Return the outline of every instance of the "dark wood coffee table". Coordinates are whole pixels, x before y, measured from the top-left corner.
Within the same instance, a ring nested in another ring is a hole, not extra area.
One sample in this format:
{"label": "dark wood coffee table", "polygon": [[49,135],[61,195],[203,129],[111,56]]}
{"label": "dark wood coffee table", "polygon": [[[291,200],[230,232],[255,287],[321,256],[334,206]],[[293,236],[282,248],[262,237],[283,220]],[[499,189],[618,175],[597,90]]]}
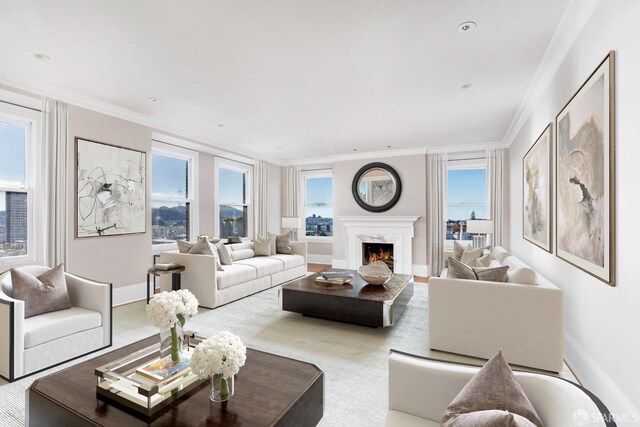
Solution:
{"label": "dark wood coffee table", "polygon": [[30,426],[203,426],[207,425],[224,426],[312,426],[317,424],[323,416],[323,405],[324,379],[322,370],[311,364],[247,348],[247,360],[235,381],[235,394],[228,402],[214,403],[209,400],[210,386],[208,381],[171,404],[155,416],[150,423],[133,415],[129,411],[101,400],[96,395],[96,383],[95,368],[155,343],[158,338],[154,336],[34,381],[28,391],[27,414]]}
{"label": "dark wood coffee table", "polygon": [[355,276],[350,284],[338,285],[328,285],[315,282],[316,274],[289,283],[282,286],[282,309],[308,316],[372,327],[385,327],[394,325],[398,320],[406,307],[414,292],[414,285],[410,275],[394,274],[391,280],[385,285],[369,285],[360,278],[355,271],[345,269]]}

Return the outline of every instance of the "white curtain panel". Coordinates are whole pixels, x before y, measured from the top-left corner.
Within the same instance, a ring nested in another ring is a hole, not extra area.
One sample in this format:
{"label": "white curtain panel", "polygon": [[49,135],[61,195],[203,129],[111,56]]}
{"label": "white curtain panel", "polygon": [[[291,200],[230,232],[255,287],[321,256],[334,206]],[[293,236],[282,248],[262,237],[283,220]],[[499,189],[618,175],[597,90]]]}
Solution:
{"label": "white curtain panel", "polygon": [[300,180],[300,172],[297,166],[290,166],[287,168],[286,181],[287,186],[286,203],[286,217],[298,217],[299,190]]}
{"label": "white curtain panel", "polygon": [[45,129],[46,157],[46,179],[47,185],[46,190],[47,194],[46,199],[47,205],[46,212],[45,247],[46,265],[54,266],[66,261],[66,230],[67,174],[68,116],[68,105],[61,101],[45,98],[43,102],[43,110]]}
{"label": "white curtain panel", "polygon": [[427,248],[430,276],[439,276],[444,265],[444,249],[446,222],[445,214],[446,202],[446,193],[447,185],[446,181],[447,171],[447,157],[446,153],[435,153],[428,155],[427,207],[429,228]]}
{"label": "white curtain panel", "polygon": [[492,246],[503,246],[503,229],[504,221],[503,214],[504,210],[505,166],[505,149],[491,149],[487,150],[487,180],[489,189],[488,193],[489,211],[490,217],[493,221],[493,232],[490,237]]}
{"label": "white curtain panel", "polygon": [[269,166],[267,162],[261,160],[257,160],[255,166],[254,181],[255,201],[254,205],[255,229],[257,236],[266,236],[268,224],[267,219],[269,196],[268,192],[269,178]]}

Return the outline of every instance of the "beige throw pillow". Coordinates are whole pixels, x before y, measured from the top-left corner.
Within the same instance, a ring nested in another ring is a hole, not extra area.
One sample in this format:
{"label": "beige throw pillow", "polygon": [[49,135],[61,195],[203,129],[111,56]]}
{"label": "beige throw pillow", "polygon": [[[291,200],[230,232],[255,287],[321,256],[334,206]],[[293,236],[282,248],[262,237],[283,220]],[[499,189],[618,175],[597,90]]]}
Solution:
{"label": "beige throw pillow", "polygon": [[191,242],[178,240],[179,241],[176,241],[178,249],[180,253],[188,253],[190,249],[195,245]]}
{"label": "beige throw pillow", "polygon": [[464,422],[466,417],[468,421],[473,421],[470,416],[465,414],[494,411],[505,411],[514,415],[513,419],[518,420],[516,415],[524,418],[537,427],[544,427],[538,415],[519,384],[516,380],[507,362],[504,358],[500,350],[474,375],[446,409],[441,422],[444,427],[485,425],[528,426],[522,422],[518,424],[490,424],[482,421],[478,423]]}
{"label": "beige throw pillow", "polygon": [[187,253],[191,254],[206,255],[215,255],[215,250],[213,246],[209,241],[207,236],[201,236],[193,246],[189,249]]}
{"label": "beige throw pillow", "polygon": [[471,245],[467,244],[468,245],[463,245],[459,243],[460,242],[454,240],[453,254],[453,258],[459,261],[460,261],[465,250],[469,250],[473,249]]}
{"label": "beige throw pillow", "polygon": [[228,247],[221,242],[218,243],[213,246],[217,249],[219,258],[222,265],[230,265],[232,264],[232,260],[230,252]]}
{"label": "beige throw pillow", "polygon": [[483,253],[483,248],[479,248],[475,249],[466,249],[462,254],[460,259],[458,260],[465,264],[469,265],[470,262],[481,257]]}
{"label": "beige throw pillow", "polygon": [[24,301],[25,309],[25,318],[31,317],[39,314],[71,308],[69,299],[64,271],[64,265],[61,264],[53,268],[36,277],[24,272],[12,268],[10,269],[13,292],[13,298]]}
{"label": "beige throw pillow", "polygon": [[272,246],[272,254],[293,254],[290,246],[291,240],[291,233],[289,232],[279,235],[269,234],[270,237],[275,237],[275,246]]}
{"label": "beige throw pillow", "polygon": [[477,279],[483,281],[502,282],[506,282],[508,277],[506,272],[509,270],[509,266],[502,266],[498,267],[472,267]]}
{"label": "beige throw pillow", "polygon": [[254,248],[255,256],[267,256],[271,255],[271,243],[272,239],[275,240],[275,235],[273,238],[267,237],[257,236],[254,240]]}

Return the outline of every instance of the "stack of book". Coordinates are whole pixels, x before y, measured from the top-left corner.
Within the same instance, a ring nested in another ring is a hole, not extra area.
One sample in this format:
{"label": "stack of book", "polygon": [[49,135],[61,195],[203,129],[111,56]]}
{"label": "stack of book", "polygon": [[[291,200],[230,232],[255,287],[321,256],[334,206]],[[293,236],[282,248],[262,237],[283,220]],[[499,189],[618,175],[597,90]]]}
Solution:
{"label": "stack of book", "polygon": [[314,280],[318,283],[338,285],[349,283],[352,281],[353,277],[352,273],[342,270],[327,269],[319,272],[319,276]]}
{"label": "stack of book", "polygon": [[154,265],[154,269],[161,270],[170,270],[177,269],[183,267],[181,264],[175,263],[157,263]]}

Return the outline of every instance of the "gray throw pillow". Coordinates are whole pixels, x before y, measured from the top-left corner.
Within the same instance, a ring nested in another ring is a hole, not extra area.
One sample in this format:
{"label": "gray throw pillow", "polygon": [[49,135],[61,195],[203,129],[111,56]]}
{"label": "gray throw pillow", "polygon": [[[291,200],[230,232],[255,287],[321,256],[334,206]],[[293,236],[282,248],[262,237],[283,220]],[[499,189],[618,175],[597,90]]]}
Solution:
{"label": "gray throw pillow", "polygon": [[454,279],[461,279],[476,280],[476,276],[472,268],[466,265],[452,257],[448,257],[448,266],[447,277]]}
{"label": "gray throw pillow", "polygon": [[49,312],[71,308],[67,288],[63,263],[35,277],[25,272],[10,268],[13,292],[13,298],[24,301],[25,309],[25,318]]}
{"label": "gray throw pillow", "polygon": [[228,247],[223,244],[223,243],[220,242],[214,245],[218,252],[219,258],[222,265],[230,265],[232,264],[232,260],[230,252]]}
{"label": "gray throw pillow", "polygon": [[[516,414],[526,419],[538,427],[543,427],[541,420],[519,384],[516,380],[507,362],[504,358],[500,350],[478,371],[458,394],[446,409],[441,422],[444,427],[460,426],[493,425],[482,422],[477,424],[469,423],[457,423],[456,419],[461,415],[481,411],[507,411],[512,414]],[[509,426],[527,426],[527,424],[494,424]]]}
{"label": "gray throw pillow", "polygon": [[278,235],[274,235],[275,239],[275,253],[280,254],[293,254],[290,246],[291,240],[291,234],[292,233],[288,232],[283,234]]}
{"label": "gray throw pillow", "polygon": [[271,241],[272,239],[268,237],[257,236],[254,240],[254,248],[255,256],[267,256],[271,255]]}
{"label": "gray throw pillow", "polygon": [[506,282],[508,278],[507,272],[510,266],[501,266],[499,267],[471,267],[476,276],[477,280],[497,282]]}
{"label": "gray throw pillow", "polygon": [[532,422],[517,414],[513,414],[507,411],[497,410],[485,410],[475,412],[460,414],[453,417],[446,423],[446,427],[474,427],[478,426],[523,427],[537,427]]}
{"label": "gray throw pillow", "polygon": [[[491,266],[491,260],[492,262],[491,255],[487,254],[479,258],[475,259],[466,264],[469,266],[472,267],[487,267]],[[500,265],[498,262],[498,266]]]}
{"label": "gray throw pillow", "polygon": [[215,255],[215,250],[213,246],[209,241],[207,236],[201,236],[193,246],[189,249],[188,254],[210,255]]}

